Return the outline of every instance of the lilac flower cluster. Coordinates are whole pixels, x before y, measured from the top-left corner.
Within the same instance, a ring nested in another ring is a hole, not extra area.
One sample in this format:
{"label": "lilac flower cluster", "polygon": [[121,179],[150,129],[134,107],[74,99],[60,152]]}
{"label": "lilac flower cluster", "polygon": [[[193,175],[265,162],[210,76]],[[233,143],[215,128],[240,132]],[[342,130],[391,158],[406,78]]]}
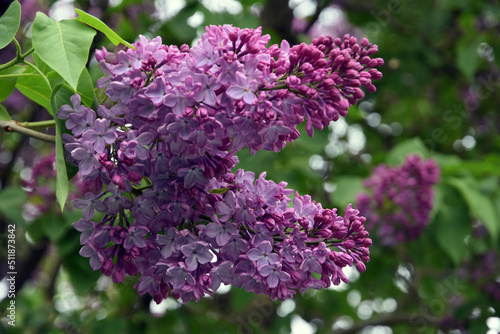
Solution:
{"label": "lilac flower cluster", "polygon": [[357,200],[357,207],[366,217],[368,222],[367,229],[377,229],[377,235],[385,246],[390,246],[417,238],[429,223],[429,215],[432,209],[434,193],[432,185],[439,182],[440,170],[438,165],[431,159],[423,160],[417,155],[407,156],[404,164],[399,167],[392,167],[385,165],[379,165],[374,171],[371,177],[364,181],[364,186],[370,190],[370,194],[366,193],[359,194]]}
{"label": "lilac flower cluster", "polygon": [[474,285],[479,286],[482,291],[486,292],[489,296],[498,301],[500,301],[500,259],[498,251],[493,248],[482,253],[475,254],[469,259],[463,262],[457,273],[457,276],[469,282]]}
{"label": "lilac flower cluster", "polygon": [[169,294],[184,301],[197,300],[216,291],[222,283],[243,287],[249,291],[268,294],[273,299],[286,299],[309,288],[321,288],[348,281],[341,269],[349,264],[364,272],[371,242],[364,228],[365,218],[349,205],[343,218],[335,210],[324,209],[309,197],[296,195],[291,204],[292,190],[286,188],[286,182],[277,183],[245,171],[230,172],[238,161],[234,153],[246,147],[253,153],[261,149],[278,151],[299,136],[296,126],[305,120],[308,134],[313,135],[313,127],[320,129],[347,113],[347,108],[363,96],[360,86],[374,92],[372,81],[382,76],[375,68],[383,63],[382,59],[369,57],[378,50],[365,39],[358,44],[356,38],[347,35],[343,38],[321,37],[307,44],[290,47],[286,41],[268,48],[269,36],[262,36],[260,29],[241,29],[226,25],[208,27],[198,44],[192,48],[162,45],[160,37],[148,40],[141,36],[134,48],[112,54],[103,49],[95,54],[105,77],[97,82],[113,103],[112,107],[101,106],[95,111],[82,105],[79,95],[72,96],[71,106],[63,106],[58,114],[74,136],[64,135],[67,158],[75,164],[88,182],[102,189],[99,193],[89,193],[77,203],[84,217],[73,225],[81,232],[82,256],[90,258],[91,267],[121,283],[126,275],[140,276],[136,288],[140,294],[150,293],[158,303]]}

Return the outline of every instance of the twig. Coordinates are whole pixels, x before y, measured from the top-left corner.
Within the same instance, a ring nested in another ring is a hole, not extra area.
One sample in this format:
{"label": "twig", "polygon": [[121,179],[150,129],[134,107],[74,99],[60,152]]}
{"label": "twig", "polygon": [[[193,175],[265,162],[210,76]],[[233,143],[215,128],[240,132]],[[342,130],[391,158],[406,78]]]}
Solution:
{"label": "twig", "polygon": [[47,121],[28,122],[17,122],[18,125],[23,127],[26,128],[33,129],[40,128],[55,127],[55,120],[45,120]]}
{"label": "twig", "polygon": [[41,140],[46,142],[55,143],[55,136],[50,135],[35,131],[29,128],[24,127],[18,124],[18,122],[14,121],[0,121],[0,127],[4,129],[7,132],[17,132],[21,134]]}

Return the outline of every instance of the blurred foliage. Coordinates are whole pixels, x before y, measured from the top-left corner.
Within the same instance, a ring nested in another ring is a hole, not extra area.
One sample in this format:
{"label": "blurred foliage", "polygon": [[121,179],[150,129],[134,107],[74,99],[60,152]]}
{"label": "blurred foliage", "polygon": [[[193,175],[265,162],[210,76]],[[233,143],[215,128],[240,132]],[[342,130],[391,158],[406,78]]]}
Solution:
{"label": "blurred foliage", "polygon": [[[53,151],[50,145],[16,134],[0,132],[0,229],[3,250],[7,249],[7,225],[16,224],[16,259],[18,268],[16,300],[16,327],[9,326],[4,316],[9,300],[0,288],[0,332],[17,333],[274,333],[418,333],[496,333],[500,328],[488,330],[487,319],[499,319],[500,300],[482,288],[488,283],[500,285],[499,263],[480,263],[480,255],[487,252],[500,253],[500,134],[500,70],[500,8],[498,1],[448,0],[406,0],[382,1],[338,0],[182,1],[110,0],[62,2],[29,0],[22,2],[21,31],[17,37],[24,49],[28,49],[30,27],[38,10],[53,16],[75,16],[73,6],[98,17],[127,41],[134,42],[140,33],[148,37],[161,36],[165,44],[192,44],[208,24],[228,24],[254,28],[260,26],[278,44],[283,37],[294,42],[307,41],[319,34],[354,34],[378,45],[380,57],[384,58],[383,79],[377,82],[377,92],[368,96],[357,106],[351,108],[344,122],[338,122],[309,138],[301,127],[302,137],[277,154],[272,152],[241,153],[239,167],[259,173],[266,171],[269,179],[286,182],[301,194],[309,194],[324,207],[338,207],[341,213],[363,188],[361,183],[379,163],[400,164],[409,153],[416,153],[435,159],[442,169],[430,225],[418,240],[385,249],[375,238],[366,272],[361,275],[350,272],[351,283],[334,290],[309,291],[290,302],[271,302],[264,296],[259,296],[234,288],[198,303],[181,304],[171,299],[154,309],[148,296],[138,297],[131,280],[118,285],[90,269],[88,260],[79,256],[79,233],[70,226],[80,216],[77,210],[59,211],[55,202],[50,211],[36,217],[28,215],[29,208],[42,199],[29,198],[21,188],[21,179],[27,179],[35,156]],[[0,91],[0,100],[13,119],[23,121],[51,119],[46,109],[28,101],[16,90],[6,99],[9,92]],[[471,271],[493,266],[490,281],[470,280]],[[103,33],[98,33],[91,48],[115,48]],[[15,45],[9,45],[0,52],[0,63],[5,63],[15,56]],[[94,83],[101,74],[91,55],[87,66]],[[1,251],[0,262],[3,277],[6,272],[6,252]]]}

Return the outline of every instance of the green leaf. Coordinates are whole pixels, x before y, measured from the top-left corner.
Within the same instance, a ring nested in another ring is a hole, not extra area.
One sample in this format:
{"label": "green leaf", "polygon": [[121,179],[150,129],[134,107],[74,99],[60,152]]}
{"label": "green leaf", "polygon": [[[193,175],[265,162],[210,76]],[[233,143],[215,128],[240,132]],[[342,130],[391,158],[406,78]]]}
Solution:
{"label": "green leaf", "polygon": [[447,182],[457,189],[461,193],[469,208],[471,213],[483,223],[490,233],[493,240],[496,241],[500,230],[499,222],[494,205],[491,199],[481,193],[477,188],[477,184],[472,181],[467,182],[466,180],[456,178],[452,178]]}
{"label": "green leaf", "polygon": [[12,186],[3,189],[0,192],[0,214],[6,218],[9,222],[17,224],[24,229],[25,226],[25,221],[22,215],[22,205],[26,202],[27,198],[26,192],[18,186]]}
{"label": "green leaf", "polygon": [[0,104],[0,121],[10,121],[11,119],[11,118],[8,112],[3,105]]}
{"label": "green leaf", "polygon": [[431,225],[435,225],[436,231],[435,235],[439,245],[448,255],[452,260],[455,265],[460,265],[466,254],[466,248],[463,240],[471,233],[471,228],[470,219],[465,204],[458,193],[448,186],[443,189],[443,199],[444,203],[439,207],[439,211]]}
{"label": "green leaf", "polygon": [[95,92],[93,82],[88,70],[84,68],[80,75],[77,88],[77,92],[81,97],[82,102],[86,107],[91,107],[96,100]]}
{"label": "green leaf", "polygon": [[[54,117],[56,124],[56,141],[55,145],[56,153],[56,198],[58,199],[62,212],[68,196],[69,183],[64,152],[64,147],[62,141],[62,134],[63,130],[61,124],[62,123],[55,115]],[[59,85],[54,90],[51,99],[52,109],[58,111],[63,104],[70,104],[70,98],[74,93],[67,87],[63,85]]]}
{"label": "green leaf", "polygon": [[73,89],[77,88],[78,81],[79,77],[87,62],[91,44],[96,32],[92,29],[75,20],[65,20],[58,22],[46,16],[44,13],[38,12],[32,28],[32,35],[33,45],[38,56],[49,66],[63,77]]}
{"label": "green leaf", "polygon": [[335,178],[336,180],[336,186],[335,190],[332,194],[332,199],[336,205],[338,205],[340,209],[345,209],[348,204],[356,205],[356,198],[359,193],[363,192],[362,178],[357,176],[340,176]]}
{"label": "green leaf", "polygon": [[54,210],[50,210],[42,216],[37,219],[42,219],[41,226],[44,235],[53,241],[57,241],[61,239],[66,233],[70,225],[63,217],[60,212],[56,213]]}
{"label": "green leaf", "polygon": [[232,287],[231,290],[231,306],[236,312],[240,313],[246,309],[255,298],[255,294],[248,292],[243,289],[234,287]]}
{"label": "green leaf", "polygon": [[230,188],[228,187],[224,187],[226,188],[223,188],[213,189],[208,192],[210,193],[223,194],[227,192]]}
{"label": "green leaf", "polygon": [[457,45],[457,53],[456,64],[458,68],[462,73],[469,81],[473,81],[479,62],[478,52],[477,51],[478,47],[478,43],[470,41],[466,39],[462,39]]}
{"label": "green leaf", "polygon": [[40,57],[37,53],[33,53],[33,57],[36,67],[43,73],[47,75],[51,72],[54,72],[54,70],[47,65]]}
{"label": "green leaf", "polygon": [[407,155],[417,154],[425,158],[429,157],[429,152],[420,138],[415,137],[411,139],[401,142],[392,149],[387,156],[386,161],[389,165],[396,166],[403,164],[405,160]]}
{"label": "green leaf", "polygon": [[[81,247],[80,242],[80,235],[82,234],[75,229],[71,227],[72,228],[68,228],[64,236],[65,237],[60,238],[56,241],[58,249],[59,255],[62,257],[68,257],[73,256],[78,252]],[[81,211],[79,210],[74,212],[79,214],[81,219]],[[72,222],[78,221],[78,218],[74,220],[69,220]],[[64,215],[69,211],[67,211],[62,214]],[[65,218],[68,219],[68,217]]]}
{"label": "green leaf", "polygon": [[22,66],[12,66],[0,72],[0,102],[5,100],[12,92],[18,79],[20,74],[24,72],[26,68]]}
{"label": "green leaf", "polygon": [[13,40],[18,29],[19,29],[21,16],[21,4],[17,1],[12,2],[4,14],[0,18],[0,50],[6,46]]}
{"label": "green leaf", "polygon": [[122,44],[130,48],[135,49],[135,47],[126,41],[110,28],[106,24],[96,17],[76,8],[76,12],[80,15],[75,19],[88,25],[93,28],[105,34],[108,39],[115,45]]}
{"label": "green leaf", "polygon": [[[47,77],[51,85],[52,90],[53,89],[59,85],[65,82],[63,78],[55,71],[52,70],[52,71],[47,74]],[[56,109],[56,115],[58,111]]]}
{"label": "green leaf", "polygon": [[[64,86],[73,92],[73,93],[77,93],[81,96],[82,102],[85,106],[90,107],[96,102],[94,87],[92,80],[88,71],[85,67],[80,76],[76,92],[72,87],[70,87],[58,73],[54,71],[49,72],[47,75],[48,79],[51,84],[52,89],[61,84],[66,85]],[[56,114],[57,114],[58,110],[55,110]]]}
{"label": "green leaf", "polygon": [[51,102],[51,95],[52,91],[44,79],[31,68],[28,68],[23,74],[32,74],[28,76],[20,76],[16,83],[16,88],[24,95],[33,101],[37,103],[48,110],[51,115],[52,113]]}
{"label": "green leaf", "polygon": [[66,257],[62,259],[63,268],[68,275],[74,289],[77,294],[82,295],[88,293],[90,289],[94,287],[99,277],[101,277],[101,273],[98,271],[93,271],[90,266],[88,258],[84,258],[80,256],[73,253]]}

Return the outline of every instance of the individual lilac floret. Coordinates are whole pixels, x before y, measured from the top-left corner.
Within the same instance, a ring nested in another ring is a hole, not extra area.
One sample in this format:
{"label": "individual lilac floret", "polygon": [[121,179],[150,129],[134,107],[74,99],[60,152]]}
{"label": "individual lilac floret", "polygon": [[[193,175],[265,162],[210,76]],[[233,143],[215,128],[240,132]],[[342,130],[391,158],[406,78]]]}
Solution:
{"label": "individual lilac floret", "polygon": [[94,194],[90,193],[85,193],[85,199],[75,199],[73,202],[74,207],[82,210],[82,216],[85,220],[89,220],[93,218],[94,214],[94,210],[101,212],[105,212],[107,208],[104,203],[97,198]]}
{"label": "individual lilac floret", "polygon": [[[269,294],[272,299],[285,299],[311,288],[319,289],[348,280],[341,270],[346,266],[355,266],[360,272],[366,269],[371,242],[364,228],[365,218],[349,205],[343,218],[334,210],[324,209],[308,195],[296,195],[290,208],[292,192],[284,182],[277,183],[243,170],[231,173],[238,161],[237,151],[248,148],[252,155],[260,150],[279,151],[299,137],[298,125],[304,121],[309,135],[345,115],[349,107],[363,97],[362,87],[371,92],[375,91],[372,81],[380,79],[382,75],[376,68],[384,63],[382,59],[373,57],[378,48],[364,39],[359,42],[353,37],[334,38],[330,36],[314,39],[310,45],[291,46],[286,42],[268,47],[270,37],[262,34],[262,29],[242,29],[226,25],[209,27],[194,47],[163,45],[160,37],[149,40],[141,36],[132,49],[110,53],[104,49],[96,51],[96,59],[105,77],[98,80],[97,88],[104,89],[112,105],[98,107],[97,112],[82,105],[77,94],[71,98],[71,106],[62,106],[59,115],[73,135],[63,136],[68,161],[77,165],[88,183],[98,185],[97,197],[75,203],[84,210],[84,219],[74,225],[82,234],[82,255],[89,257],[93,268],[121,283],[126,276],[139,276],[136,288],[139,294],[150,293],[157,303],[169,296],[187,301],[213,294],[221,284],[233,284],[252,292]],[[106,206],[101,222],[90,222],[94,208],[100,210]]]}
{"label": "individual lilac floret", "polygon": [[414,239],[420,236],[429,222],[429,215],[432,209],[434,193],[432,186],[439,182],[440,168],[432,159],[423,160],[417,155],[407,156],[405,163],[399,167],[392,167],[385,165],[378,166],[374,171],[371,177],[364,181],[364,186],[369,189],[369,193],[358,194],[357,207],[367,216],[367,229],[377,229],[377,235],[385,246],[390,246]]}

